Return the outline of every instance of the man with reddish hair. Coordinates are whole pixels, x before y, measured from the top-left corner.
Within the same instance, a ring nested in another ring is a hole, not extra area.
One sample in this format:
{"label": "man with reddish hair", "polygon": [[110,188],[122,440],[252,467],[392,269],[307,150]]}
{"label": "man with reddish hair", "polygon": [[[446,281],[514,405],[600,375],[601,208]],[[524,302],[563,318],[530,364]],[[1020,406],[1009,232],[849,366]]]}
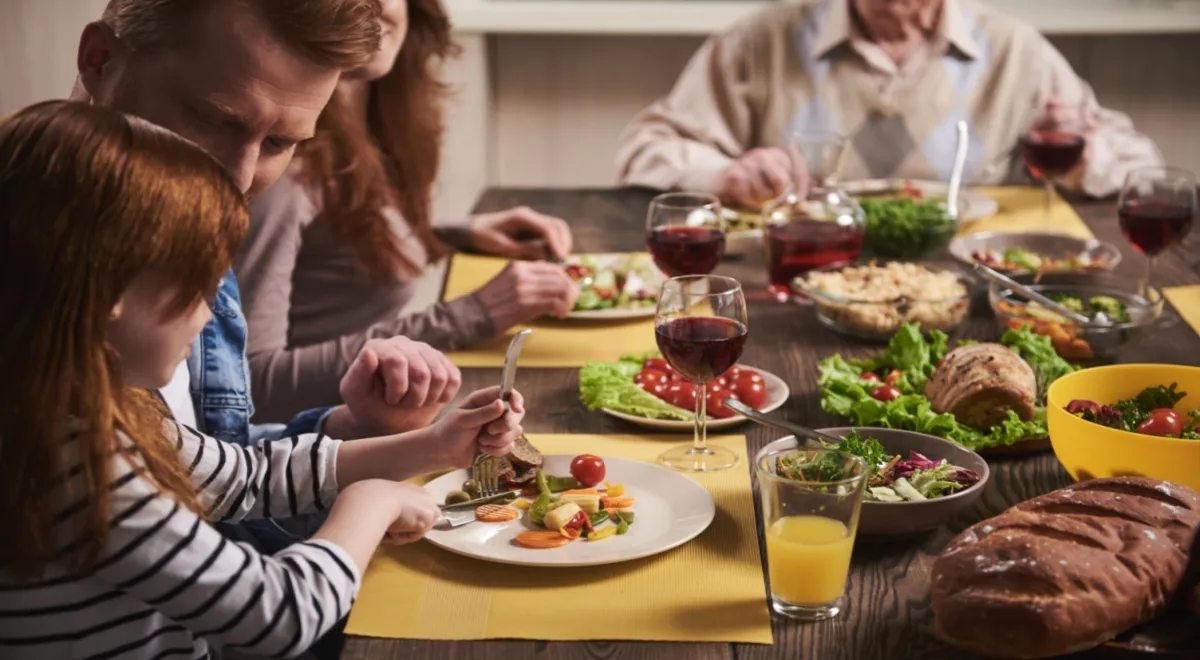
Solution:
{"label": "man with reddish hair", "polygon": [[[85,27],[79,45],[76,96],[147,119],[197,143],[223,164],[250,197],[275,181],[289,164],[296,146],[313,135],[317,119],[332,94],[342,72],[367,63],[379,46],[381,4],[373,0],[110,0],[100,20]],[[362,350],[340,384],[345,406],[302,412],[281,432],[291,434],[319,429],[341,439],[373,436],[424,426],[457,392],[462,377],[443,355],[426,345],[401,338],[373,341]],[[215,437],[245,444],[280,434],[280,425],[251,427],[252,404],[245,353],[246,325],[233,273],[228,273],[212,306],[214,315],[164,397],[177,418]]]}

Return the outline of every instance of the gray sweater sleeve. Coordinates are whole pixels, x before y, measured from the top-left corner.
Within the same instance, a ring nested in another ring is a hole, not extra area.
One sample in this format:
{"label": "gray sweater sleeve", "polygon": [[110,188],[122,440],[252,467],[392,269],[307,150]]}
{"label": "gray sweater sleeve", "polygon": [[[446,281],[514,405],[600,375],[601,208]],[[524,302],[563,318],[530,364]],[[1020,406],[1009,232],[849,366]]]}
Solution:
{"label": "gray sweater sleeve", "polygon": [[293,277],[305,230],[320,212],[314,197],[290,172],[252,201],[250,230],[235,265],[249,330],[247,349],[257,421],[285,421],[301,410],[340,403],[339,382],[368,339],[402,336],[428,343],[441,351],[455,350],[493,336],[494,329],[485,309],[475,294],[436,304],[426,310],[409,315],[387,318],[351,334],[331,336],[320,342],[302,346],[291,345],[289,330]]}

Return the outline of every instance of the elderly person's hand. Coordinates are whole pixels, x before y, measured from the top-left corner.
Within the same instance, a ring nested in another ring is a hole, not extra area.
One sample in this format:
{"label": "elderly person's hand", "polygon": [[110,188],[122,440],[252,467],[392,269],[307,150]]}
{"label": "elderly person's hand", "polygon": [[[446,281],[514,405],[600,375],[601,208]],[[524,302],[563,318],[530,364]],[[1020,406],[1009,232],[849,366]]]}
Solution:
{"label": "elderly person's hand", "polygon": [[715,184],[715,193],[724,203],[750,210],[759,209],[768,202],[784,194],[795,184],[798,190],[806,189],[808,178],[806,170],[793,172],[792,158],[781,148],[756,148],[745,153],[719,176]]}

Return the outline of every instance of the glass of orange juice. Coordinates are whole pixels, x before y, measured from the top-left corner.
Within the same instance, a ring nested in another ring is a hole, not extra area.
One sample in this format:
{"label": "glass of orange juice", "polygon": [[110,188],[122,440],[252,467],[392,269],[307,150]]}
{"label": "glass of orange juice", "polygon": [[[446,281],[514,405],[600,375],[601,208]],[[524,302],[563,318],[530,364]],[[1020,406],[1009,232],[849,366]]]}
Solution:
{"label": "glass of orange juice", "polygon": [[862,458],[836,450],[792,448],[770,452],[760,457],[757,467],[766,543],[772,610],[788,618],[813,621],[837,616],[846,585],[868,470]]}

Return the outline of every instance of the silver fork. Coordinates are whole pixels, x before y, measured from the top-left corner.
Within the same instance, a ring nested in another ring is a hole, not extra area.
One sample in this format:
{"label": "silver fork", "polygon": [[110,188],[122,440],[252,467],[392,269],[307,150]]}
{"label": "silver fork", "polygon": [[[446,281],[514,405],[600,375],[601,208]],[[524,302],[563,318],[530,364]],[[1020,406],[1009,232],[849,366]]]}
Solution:
{"label": "silver fork", "polygon": [[[507,348],[502,373],[500,397],[506,412],[509,408],[511,396],[514,389],[518,359],[526,339],[532,333],[532,329],[525,329],[515,335]],[[471,470],[471,478],[475,480],[481,497],[487,497],[501,493],[499,481],[501,462],[493,457],[480,453],[476,457]]]}
{"label": "silver fork", "polygon": [[470,471],[470,478],[475,481],[478,491],[476,497],[482,498],[500,494],[501,490],[499,483],[500,461],[494,457],[481,453],[477,455]]}

